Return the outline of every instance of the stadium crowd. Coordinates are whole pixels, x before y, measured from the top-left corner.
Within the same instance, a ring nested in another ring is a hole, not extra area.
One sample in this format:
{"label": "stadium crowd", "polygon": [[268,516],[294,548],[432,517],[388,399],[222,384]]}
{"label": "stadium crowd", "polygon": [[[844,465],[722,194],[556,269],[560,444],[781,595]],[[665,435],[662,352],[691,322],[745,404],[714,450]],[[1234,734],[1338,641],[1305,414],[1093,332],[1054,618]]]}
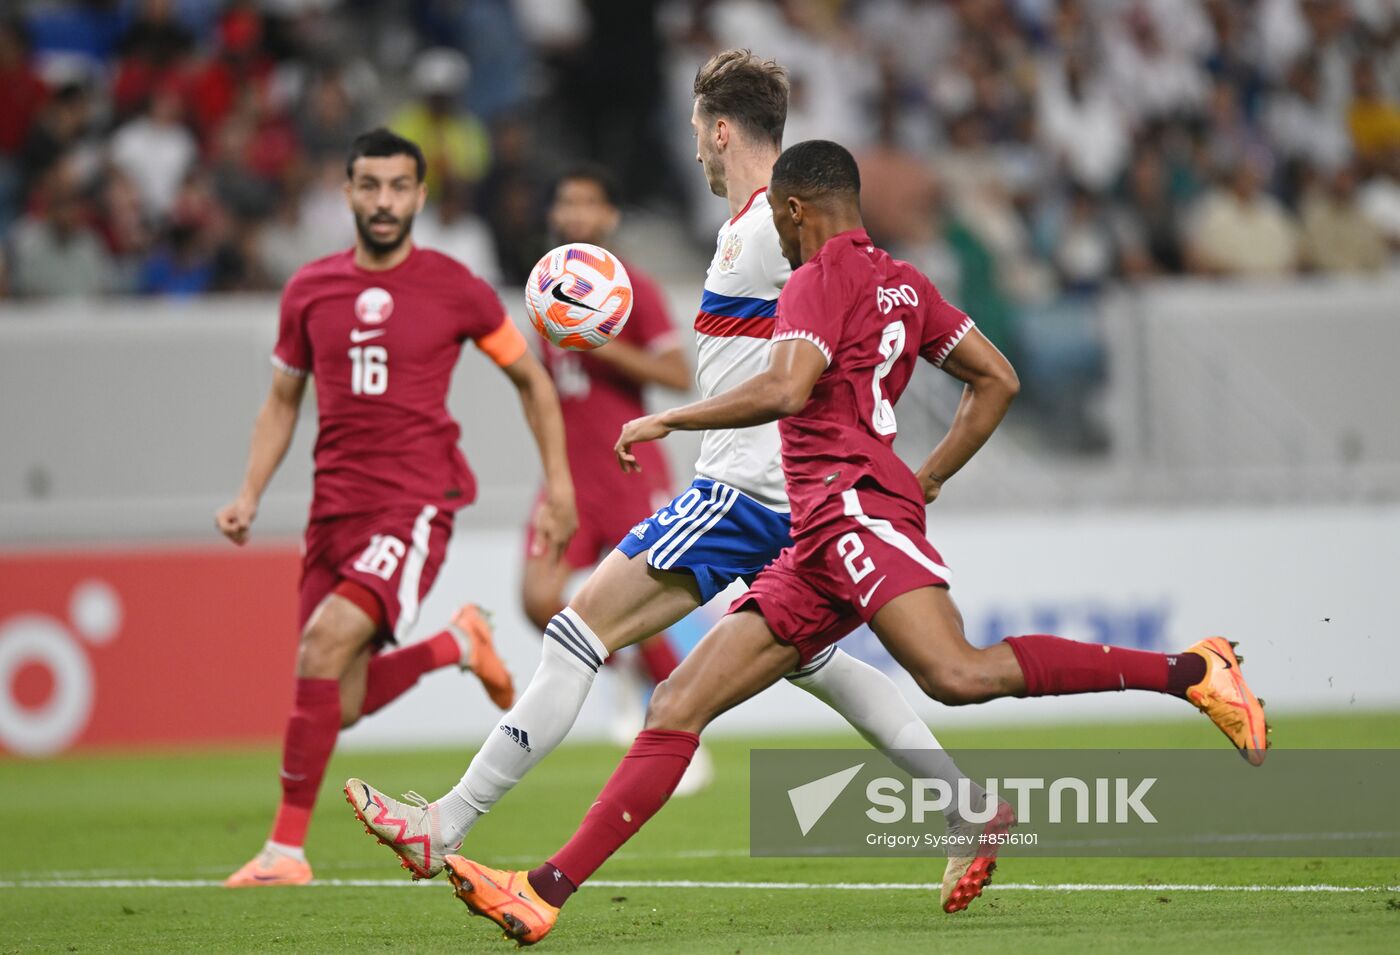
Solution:
{"label": "stadium crowd", "polygon": [[[858,152],[865,178],[864,209],[873,236],[941,282],[1015,358],[1046,327],[1057,342],[1094,338],[1072,314],[1108,285],[1167,274],[1237,277],[1376,272],[1393,266],[1400,246],[1400,0],[231,0],[21,0],[0,29],[0,296],[127,293],[174,295],[277,288],[302,262],[350,243],[342,199],[343,151],[355,131],[382,122],[421,142],[429,158],[430,207],[417,224],[419,241],[448,249],[494,282],[519,283],[547,244],[539,212],[551,175],[571,159],[590,158],[614,169],[635,216],[685,251],[653,269],[692,282],[706,262],[720,206],[705,192],[687,122],[693,71],[717,47],[747,46],[790,67],[793,95],[786,139],[834,138]],[[1059,364],[1054,372],[1093,378],[1093,343]]]}
{"label": "stadium crowd", "polygon": [[355,130],[382,121],[426,145],[433,207],[420,226],[423,241],[446,245],[494,280],[519,283],[541,249],[538,208],[549,175],[565,157],[585,155],[613,166],[633,203],[696,221],[692,234],[703,244],[712,229],[701,177],[691,174],[687,117],[692,69],[717,47],[739,45],[770,53],[791,68],[794,94],[787,139],[831,137],[859,150],[866,175],[865,209],[873,234],[944,281],[994,330],[1022,307],[1153,274],[1268,275],[1385,269],[1400,244],[1400,4],[1392,0],[588,0],[260,0],[29,0],[0,25],[0,226],[10,295],[129,292],[168,294],[275,288],[301,261],[348,242],[339,195],[343,150]]}

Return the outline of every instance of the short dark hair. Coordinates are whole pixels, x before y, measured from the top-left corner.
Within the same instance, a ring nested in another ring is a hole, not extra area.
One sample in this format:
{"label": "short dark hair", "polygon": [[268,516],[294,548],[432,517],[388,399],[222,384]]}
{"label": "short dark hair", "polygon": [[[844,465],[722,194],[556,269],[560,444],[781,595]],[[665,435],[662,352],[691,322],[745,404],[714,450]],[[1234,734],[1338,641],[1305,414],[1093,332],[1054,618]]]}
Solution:
{"label": "short dark hair", "polygon": [[606,167],[596,163],[580,162],[567,167],[554,179],[549,196],[550,205],[555,201],[564,183],[571,181],[582,181],[591,182],[599,187],[608,203],[617,208],[621,203],[620,190],[615,176]]}
{"label": "short dark hair", "polygon": [[733,120],[750,132],[780,147],[788,108],[789,86],[786,70],[771,59],[763,60],[747,49],[735,49],[716,54],[697,71],[693,86],[693,95],[701,110],[708,115]]}
{"label": "short dark hair", "polygon": [[425,181],[427,163],[421,148],[414,142],[383,127],[380,127],[361,134],[352,142],[347,158],[346,166],[347,178],[353,178],[353,167],[357,159],[364,157],[381,158],[407,154],[415,160],[418,182]]}
{"label": "short dark hair", "polygon": [[824,140],[809,140],[794,145],[785,150],[774,164],[771,175],[771,185],[775,193],[813,200],[841,196],[859,197],[860,179],[858,165],[850,152],[837,143]]}

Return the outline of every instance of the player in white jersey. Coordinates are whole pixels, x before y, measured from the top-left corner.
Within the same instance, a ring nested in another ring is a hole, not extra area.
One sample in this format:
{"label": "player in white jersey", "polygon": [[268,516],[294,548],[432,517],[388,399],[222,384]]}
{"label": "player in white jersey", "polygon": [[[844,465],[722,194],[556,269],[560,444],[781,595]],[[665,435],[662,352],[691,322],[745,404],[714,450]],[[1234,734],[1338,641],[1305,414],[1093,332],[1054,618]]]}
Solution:
{"label": "player in white jersey", "polygon": [[[406,805],[356,778],[346,781],[345,795],[369,833],[398,854],[402,865],[419,878],[433,878],[479,818],[565,737],[581,709],[600,665],[609,654],[669,628],[738,579],[749,580],[792,542],[776,424],[706,433],[694,482],[671,503],[640,523],[599,565],[566,608],[546,626],[542,658],[533,679],[477,753],[460,782],[435,802]],[[763,191],[780,150],[789,92],[784,69],[745,50],[717,54],[696,75],[693,121],[699,160],[714,193],[729,200],[731,218],[720,232],[696,323],[699,340],[698,383],[702,398],[723,392],[766,368],[779,291],[790,275]],[[962,776],[886,674],[831,647],[788,678],[837,710],[867,739],[913,776],[957,782]]]}
{"label": "player in white jersey", "polygon": [[[695,325],[698,346],[697,379],[701,394],[719,394],[767,368],[777,297],[792,271],[782,254],[761,186],[719,230],[715,256],[709,268]],[[788,510],[776,424],[764,424],[752,428],[712,430],[703,434],[697,474],[728,483],[775,510]]]}

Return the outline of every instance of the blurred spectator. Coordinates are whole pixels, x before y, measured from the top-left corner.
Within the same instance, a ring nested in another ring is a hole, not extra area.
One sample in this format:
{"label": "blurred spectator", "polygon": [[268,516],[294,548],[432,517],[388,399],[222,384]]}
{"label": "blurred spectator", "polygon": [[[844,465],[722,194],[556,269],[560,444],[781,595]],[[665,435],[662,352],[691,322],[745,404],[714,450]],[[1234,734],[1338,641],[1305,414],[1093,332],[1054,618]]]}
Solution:
{"label": "blurred spectator", "polygon": [[141,198],[133,182],[119,169],[109,164],[100,175],[100,185],[96,199],[96,228],[101,235],[110,254],[118,261],[130,261],[144,254],[152,244],[154,231],[143,210]]}
{"label": "blurred spectator", "polygon": [[[1078,300],[1116,280],[1200,270],[1223,276],[1376,268],[1376,232],[1400,252],[1400,8],[1391,0],[604,0],[353,0],[21,0],[21,17],[0,22],[0,244],[18,246],[13,220],[29,207],[24,236],[98,237],[116,286],[175,292],[267,289],[305,261],[350,244],[343,192],[345,144],[382,115],[426,149],[430,196],[417,233],[505,282],[521,282],[548,242],[537,226],[541,190],[566,158],[592,158],[612,168],[633,202],[660,206],[629,226],[686,221],[699,241],[672,254],[675,275],[701,267],[723,209],[693,172],[694,143],[685,122],[695,68],[719,47],[749,46],[789,67],[793,84],[786,141],[833,137],[857,151],[865,172],[867,224],[890,247],[948,281],[997,341],[1030,361],[1066,328],[1087,329]],[[59,157],[79,200],[48,186]],[[1226,173],[1203,200],[1213,169]]]}
{"label": "blurred spectator", "polygon": [[67,56],[82,59],[97,67],[109,61],[116,50],[128,21],[120,0],[77,0],[79,2],[37,3],[28,12],[27,20],[36,51],[46,58]]}
{"label": "blurred spectator", "polygon": [[910,250],[921,248],[931,241],[935,224],[936,189],[932,170],[927,163],[900,147],[896,142],[897,102],[891,94],[883,101],[880,112],[880,131],[874,146],[857,154],[862,177],[861,212],[868,231],[877,242],[906,258],[910,258]]}
{"label": "blurred spectator", "polygon": [[93,141],[94,128],[92,95],[84,84],[74,82],[62,85],[46,101],[31,126],[21,156],[21,172],[26,190],[41,177],[60,156],[67,156],[72,161],[94,165],[97,146]]}
{"label": "blurred spectator", "polygon": [[[530,72],[530,55],[518,21],[517,4],[511,0],[475,0],[471,3],[454,5],[457,18],[459,42],[473,68],[473,81],[466,90],[468,107],[489,123],[520,108],[525,100]],[[558,16],[559,0],[552,0],[550,14]]]}
{"label": "blurred spectator", "polygon": [[184,59],[193,49],[193,35],[177,20],[175,0],[142,0],[135,18],[122,37],[119,47],[119,58],[112,90],[114,105],[120,117],[132,116],[161,87],[176,86],[181,82]]}
{"label": "blurred spectator", "polygon": [[1133,3],[1121,14],[1110,19],[1103,29],[1104,59],[1114,90],[1132,119],[1138,122],[1197,113],[1203,105],[1208,91],[1204,69],[1188,55],[1166,43],[1155,18],[1142,3]]}
{"label": "blurred spectator", "polygon": [[1376,173],[1364,184],[1359,193],[1359,205],[1369,221],[1373,223],[1394,249],[1400,250],[1400,147],[1392,147],[1379,157]]}
{"label": "blurred spectator", "polygon": [[257,235],[257,268],[277,286],[284,284],[298,268],[317,257],[320,243],[309,242],[301,220],[302,200],[300,190],[294,190],[276,206],[273,217],[262,222]]}
{"label": "blurred spectator", "polygon": [[10,16],[0,20],[0,156],[7,157],[17,156],[47,95],[47,88],[35,67],[30,55],[28,33],[19,17]]}
{"label": "blurred spectator", "polygon": [[1204,66],[1216,83],[1228,85],[1236,91],[1246,116],[1253,119],[1262,82],[1257,53],[1257,41],[1252,31],[1251,12],[1247,6],[1234,0],[1203,0],[1202,7],[1213,42],[1205,55]]}
{"label": "blurred spectator", "polygon": [[1037,128],[1040,142],[1052,153],[1079,185],[1097,192],[1104,192],[1116,182],[1128,159],[1130,144],[1126,120],[1107,84],[1101,76],[1090,76],[1085,56],[1072,50],[1059,65],[1047,65],[1041,69],[1037,103]]}
{"label": "blurred spectator", "polygon": [[484,220],[471,212],[471,189],[467,183],[448,181],[417,218],[414,228],[414,240],[418,245],[439,250],[465,264],[477,275],[493,284],[500,283],[502,276],[490,228]]}
{"label": "blurred spectator", "polygon": [[436,192],[447,179],[476,184],[487,173],[491,160],[491,146],[487,130],[480,121],[457,104],[470,78],[470,67],[460,52],[448,48],[435,48],[424,51],[415,61],[412,72],[412,86],[418,98],[398,112],[390,123],[394,131],[418,143],[423,150],[428,166],[426,180],[430,194]]}
{"label": "blurred spectator", "polygon": [[1367,273],[1377,271],[1385,265],[1388,257],[1387,244],[1379,229],[1366,216],[1357,200],[1357,179],[1353,168],[1345,167],[1334,172],[1321,174],[1318,183],[1304,195],[1300,208],[1305,256],[1310,267],[1329,273]]}
{"label": "blurred spectator", "polygon": [[260,235],[258,220],[247,218],[233,218],[230,223],[229,234],[226,241],[220,245],[215,256],[212,289],[222,292],[267,292],[277,290],[280,283],[274,280],[264,269],[261,261],[259,245]]}
{"label": "blurred spectator", "polygon": [[1065,202],[1047,204],[1043,209],[1042,241],[1057,272],[1061,288],[1071,295],[1090,295],[1101,290],[1114,276],[1118,255],[1115,236],[1108,216],[1096,196],[1084,187],[1074,187]]}
{"label": "blurred spectator", "polygon": [[347,214],[347,200],[345,190],[347,179],[344,156],[322,159],[313,169],[313,177],[302,190],[301,226],[309,252],[307,259],[314,258],[347,248],[354,240],[353,226]]}
{"label": "blurred spectator", "polygon": [[188,296],[206,292],[212,287],[215,275],[214,260],[211,251],[202,240],[198,224],[192,221],[177,220],[172,222],[165,234],[164,240],[144,263],[138,281],[138,291],[144,294],[182,296]]}
{"label": "blurred spectator", "polygon": [[949,197],[954,219],[992,255],[996,263],[995,274],[1002,291],[1013,301],[1031,302],[1047,299],[1055,293],[1053,275],[1043,262],[1036,259],[1028,226],[1014,203],[1013,192],[994,151],[987,142],[985,127],[978,113],[966,113],[952,120],[949,129],[950,144],[940,154],[936,169]]}
{"label": "blurred spectator", "polygon": [[518,285],[524,283],[536,262],[549,248],[540,208],[542,185],[546,180],[544,172],[533,167],[530,160],[538,152],[531,148],[530,131],[521,121],[503,121],[497,124],[494,141],[496,148],[495,164],[489,176],[478,188],[479,208],[489,224],[494,237],[497,259],[505,281]]}
{"label": "blurred spectator", "polygon": [[354,243],[354,228],[347,210],[344,189],[346,174],[344,157],[322,159],[307,184],[298,183],[277,206],[274,218],[263,225],[258,242],[257,270],[278,284],[284,283],[302,264],[349,247]]}
{"label": "blurred spectator", "polygon": [[306,158],[314,163],[330,157],[343,157],[352,141],[365,127],[365,121],[356,105],[340,71],[335,69],[325,69],[314,74],[297,113],[296,124],[299,141]]}
{"label": "blurred spectator", "polygon": [[[661,61],[665,52],[658,29],[656,0],[583,0],[590,24],[583,43],[564,61],[557,92],[565,112],[564,118],[581,138],[583,158],[603,163],[617,177],[626,200],[633,203],[672,198],[672,178],[664,147]],[[673,116],[672,121],[685,123],[685,116]]]}
{"label": "blurred spectator", "polygon": [[1369,57],[1361,57],[1355,61],[1353,69],[1353,99],[1347,113],[1347,123],[1357,155],[1366,160],[1371,160],[1393,147],[1400,146],[1400,106],[1382,90],[1374,61]]}
{"label": "blurred spectator", "polygon": [[215,54],[195,69],[189,81],[190,113],[202,138],[209,137],[241,101],[250,99],[262,109],[273,69],[273,61],[263,49],[263,24],[256,12],[240,2],[224,14],[218,25]]}
{"label": "blurred spectator", "polygon": [[269,214],[277,197],[276,183],[274,179],[260,174],[253,157],[256,145],[256,118],[246,112],[229,117],[216,132],[209,161],[209,169],[215,193],[223,204],[237,217],[252,219],[261,218]]}
{"label": "blurred spectator", "polygon": [[1181,224],[1177,204],[1172,195],[1166,164],[1155,144],[1147,143],[1135,155],[1125,181],[1121,197],[1111,216],[1124,271],[1134,277],[1180,273],[1184,267],[1180,238]]}
{"label": "blurred spectator", "polygon": [[1349,161],[1351,154],[1350,142],[1341,114],[1324,100],[1321,92],[1318,60],[1311,55],[1300,60],[1289,69],[1286,88],[1274,94],[1268,103],[1265,121],[1272,142],[1282,159],[1330,170],[1335,169]]}
{"label": "blurred spectator", "polygon": [[118,276],[113,262],[99,237],[87,222],[88,212],[77,163],[69,158],[52,165],[39,186],[36,206],[15,227],[11,236],[11,283],[15,294],[25,296],[95,295],[118,290]]}
{"label": "blurred spectator", "polygon": [[137,282],[137,291],[144,294],[178,296],[189,296],[213,290],[217,276],[217,256],[230,230],[227,212],[219,202],[207,174],[197,173],[188,177],[181,185],[160,242],[143,263]]}
{"label": "blurred spectator", "polygon": [[1250,157],[1267,164],[1266,179],[1273,172],[1272,151],[1266,138],[1257,125],[1249,121],[1243,109],[1238,88],[1222,80],[1211,87],[1206,116],[1208,135],[1204,143],[1204,161],[1213,169],[1230,167]]}
{"label": "blurred spectator", "polygon": [[19,212],[24,180],[21,162],[21,153],[31,128],[47,95],[47,88],[37,73],[30,58],[28,34],[19,18],[11,16],[0,20],[0,235]]}
{"label": "blurred spectator", "polygon": [[119,128],[111,139],[111,162],[134,182],[146,213],[151,219],[160,220],[169,214],[181,185],[196,159],[198,151],[195,137],[182,122],[184,107],[178,88],[167,84],[154,92],[145,111]]}
{"label": "blurred spectator", "polygon": [[1284,206],[1263,190],[1261,161],[1247,158],[1222,176],[1222,184],[1206,195],[1192,212],[1187,232],[1187,254],[1192,270],[1206,274],[1247,277],[1282,276],[1296,272],[1300,261],[1300,238],[1297,224]]}

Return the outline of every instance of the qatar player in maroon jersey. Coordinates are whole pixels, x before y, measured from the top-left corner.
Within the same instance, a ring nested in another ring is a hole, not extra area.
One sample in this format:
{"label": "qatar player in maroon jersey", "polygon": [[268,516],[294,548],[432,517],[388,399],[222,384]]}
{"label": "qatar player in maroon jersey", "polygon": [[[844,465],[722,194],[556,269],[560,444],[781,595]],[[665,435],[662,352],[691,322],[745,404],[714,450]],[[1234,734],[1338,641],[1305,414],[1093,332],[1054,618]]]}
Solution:
{"label": "qatar player in maroon jersey", "polygon": [[[460,898],[519,942],[534,943],[550,931],[565,900],[661,807],[684,770],[703,730],[715,717],[759,692],[865,622],[927,694],[949,706],[998,698],[1141,689],[1180,696],[1204,711],[1252,764],[1262,763],[1267,745],[1263,709],[1240,677],[1237,659],[1229,642],[1213,637],[1174,655],[1081,643],[1047,635],[1015,636],[985,649],[969,645],[949,591],[950,573],[926,536],[924,508],[995,431],[1018,389],[1017,377],[1007,361],[923,275],[874,246],[860,221],[858,169],[850,153],[835,143],[811,140],[786,149],[773,168],[768,197],[785,254],[796,270],[780,296],[769,370],[713,398],[627,423],[615,448],[624,467],[636,466],[635,446],[679,430],[742,427],[779,419],[785,477],[792,505],[794,546],[783,551],[653,696],[644,730],[589,810],[574,837],[544,864],[528,872],[502,872],[453,855],[446,862]],[[921,357],[965,383],[964,397],[947,435],[914,473],[894,454],[895,406]],[[980,893],[995,865],[993,851],[950,860],[943,887],[943,910],[959,911]],[[1012,823],[1005,805],[986,827]]]}
{"label": "qatar player in maroon jersey", "polygon": [[[522,603],[527,616],[542,631],[566,605],[565,589],[572,574],[591,568],[630,531],[638,519],[670,501],[675,489],[665,457],[655,445],[638,450],[646,456],[640,473],[621,473],[611,448],[623,424],[644,414],[643,389],[650,384],[685,392],[692,377],[660,288],[632,262],[623,262],[633,287],[633,307],[622,333],[611,343],[588,353],[551,347],[542,339],[541,356],[555,383],[563,413],[571,472],[577,477],[579,528],[560,560],[538,552],[531,533],[522,583]],[[557,177],[548,211],[549,228],[557,242],[606,245],[620,223],[616,184],[606,168],[581,163]],[[679,661],[668,637],[664,632],[637,645],[641,662],[653,686],[668,677]],[[640,723],[638,711],[629,737]]]}
{"label": "qatar player in maroon jersey", "polygon": [[347,161],[346,197],[358,231],[355,247],[301,267],[284,288],[271,391],[256,421],[243,486],[235,500],[217,513],[216,527],[237,545],[246,542],[262,494],[291,441],[308,377],[315,380],[319,416],[313,498],[306,534],[299,604],[300,637],[294,706],[286,729],[281,771],[282,801],[265,848],[225,882],[232,887],[306,883],[312,876],[302,848],[319,785],[339,731],[397,698],[429,670],[454,665],[476,672],[496,705],[508,708],[514,695],[510,678],[492,647],[490,630],[474,605],[464,606],[442,633],[389,652],[378,652],[408,634],[445,555],[456,511],[476,497],[475,479],[457,445],[461,430],[445,409],[450,377],[464,342],[471,341],[497,364],[516,388],[539,449],[547,483],[534,522],[541,552],[561,554],[577,524],[560,411],[554,386],[490,286],[447,255],[413,246],[410,226],[426,199],[424,155],[416,144],[381,128],[356,138]]}

